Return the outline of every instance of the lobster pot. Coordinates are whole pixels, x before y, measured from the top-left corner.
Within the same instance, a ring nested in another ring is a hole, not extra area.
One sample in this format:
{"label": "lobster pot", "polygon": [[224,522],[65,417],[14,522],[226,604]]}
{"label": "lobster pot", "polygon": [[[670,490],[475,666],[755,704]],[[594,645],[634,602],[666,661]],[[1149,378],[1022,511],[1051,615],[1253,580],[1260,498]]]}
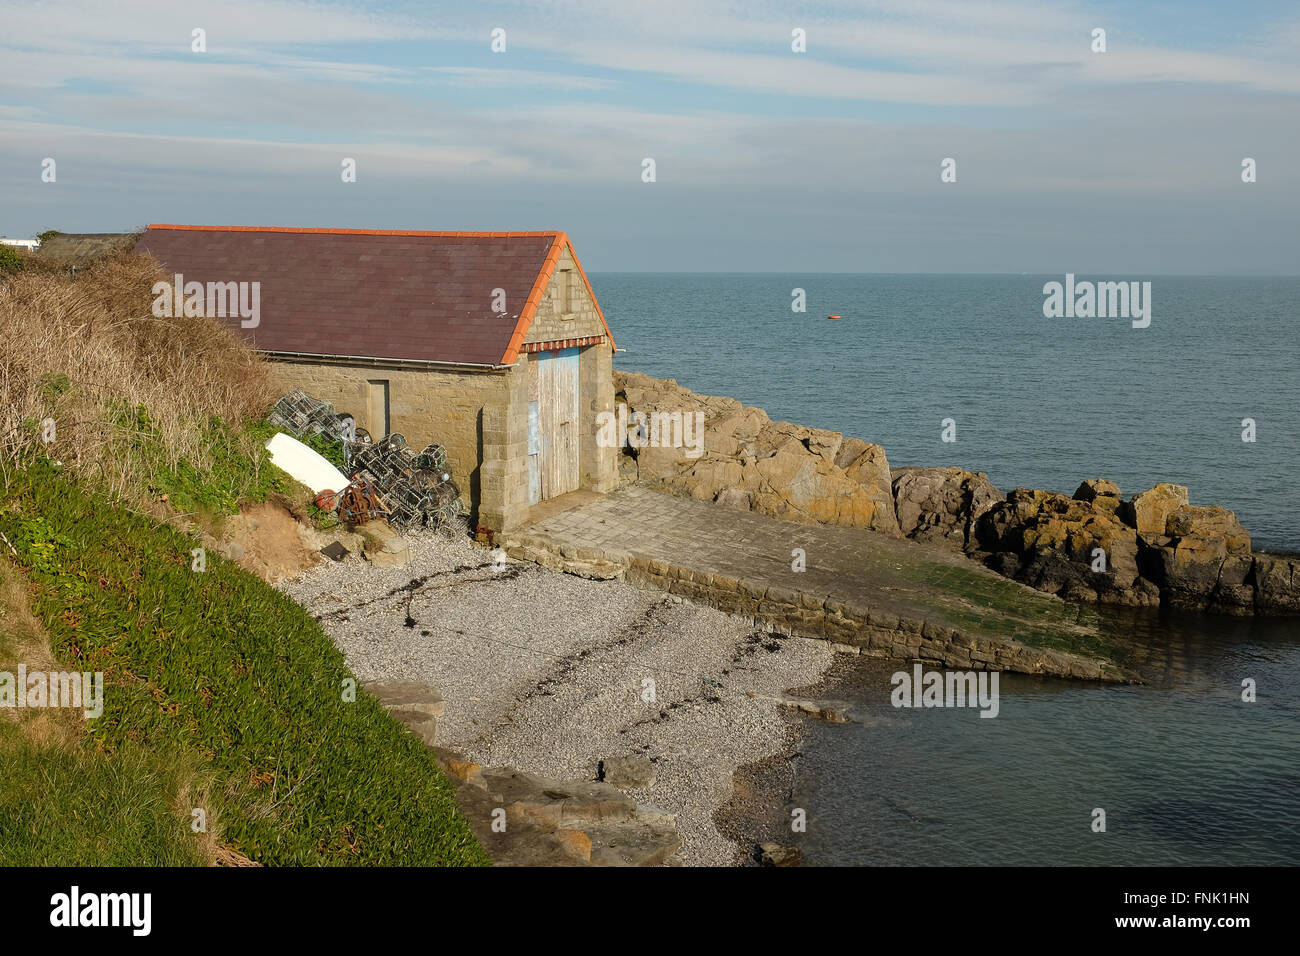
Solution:
{"label": "lobster pot", "polygon": [[425,471],[441,473],[446,472],[447,460],[446,450],[442,446],[435,443],[425,447],[415,458],[416,466]]}
{"label": "lobster pot", "polygon": [[341,439],[343,430],[342,421],[332,404],[313,398],[299,389],[294,389],[277,402],[268,418],[275,424],[291,432],[297,437],[308,435],[321,435],[334,440]]}
{"label": "lobster pot", "polygon": [[386,455],[390,455],[403,449],[407,446],[404,436],[399,433],[392,433],[377,443],[377,447]]}
{"label": "lobster pot", "polygon": [[384,496],[385,503],[390,510],[389,522],[400,529],[405,529],[416,524],[422,524],[425,516],[432,510],[432,500],[424,490],[413,485],[399,485]]}

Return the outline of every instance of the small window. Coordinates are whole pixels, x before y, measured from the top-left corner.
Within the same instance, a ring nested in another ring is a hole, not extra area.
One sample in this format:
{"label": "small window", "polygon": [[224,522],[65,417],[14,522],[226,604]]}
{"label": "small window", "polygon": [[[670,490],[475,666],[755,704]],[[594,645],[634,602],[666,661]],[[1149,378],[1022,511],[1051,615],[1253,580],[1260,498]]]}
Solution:
{"label": "small window", "polygon": [[369,431],[376,442],[389,434],[389,382],[385,380],[369,380],[368,385],[368,399],[367,406]]}
{"label": "small window", "polygon": [[576,297],[574,291],[574,278],[573,271],[569,269],[562,269],[559,274],[559,309],[562,319],[571,319],[575,317],[576,311]]}

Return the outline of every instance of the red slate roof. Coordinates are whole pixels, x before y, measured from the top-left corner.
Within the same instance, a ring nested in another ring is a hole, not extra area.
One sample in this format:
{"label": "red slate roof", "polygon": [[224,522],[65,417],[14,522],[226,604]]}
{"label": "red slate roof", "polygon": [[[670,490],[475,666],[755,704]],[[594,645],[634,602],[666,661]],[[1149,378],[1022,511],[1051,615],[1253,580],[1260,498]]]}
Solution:
{"label": "red slate roof", "polygon": [[[169,274],[182,273],[185,282],[260,282],[260,325],[242,329],[238,315],[223,319],[260,351],[487,365],[512,365],[562,251],[571,245],[565,232],[432,232],[154,224],[148,227],[135,249],[155,255]],[[609,336],[609,327],[575,253],[573,259]],[[505,290],[506,314],[492,312],[495,289]]]}

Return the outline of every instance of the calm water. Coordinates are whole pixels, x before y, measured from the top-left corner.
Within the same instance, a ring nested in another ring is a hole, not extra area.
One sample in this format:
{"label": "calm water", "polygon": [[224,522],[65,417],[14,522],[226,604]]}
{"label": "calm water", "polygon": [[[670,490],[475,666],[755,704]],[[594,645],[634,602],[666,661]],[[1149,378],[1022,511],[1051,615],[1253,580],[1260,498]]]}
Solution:
{"label": "calm water", "polygon": [[[602,274],[592,279],[622,349],[615,364],[765,408],[772,417],[835,430],[884,445],[892,465],[957,465],[985,472],[999,488],[1041,487],[1070,493],[1084,478],[1109,477],[1128,494],[1166,479],[1190,486],[1193,504],[1218,504],[1235,510],[1260,549],[1300,550],[1300,279],[1154,278],[1152,324],[1142,331],[1119,319],[1044,319],[1042,282],[1063,277],[654,275]],[[1003,674],[1000,716],[982,720],[975,709],[895,710],[889,703],[891,666],[864,662],[828,694],[853,701],[860,724],[809,723],[795,799],[810,815],[803,843],[806,862],[830,864],[1300,864],[1300,621],[1116,614],[1106,626],[1138,647],[1147,686],[1115,687]],[[808,313],[791,313],[791,289],[807,290]],[[1092,808],[1107,810],[1107,834],[1090,832]],[[941,420],[957,420],[958,443],[940,441]],[[1259,701],[1241,702],[1241,680],[1256,679]],[[1241,420],[1257,421],[1258,442],[1241,442]]]}
{"label": "calm water", "polygon": [[[1261,549],[1300,549],[1300,278],[1152,278],[1151,327],[1139,331],[1123,319],[1047,319],[1042,316],[1043,282],[1064,277],[648,274],[597,274],[592,282],[622,349],[616,367],[674,379],[697,392],[726,395],[765,408],[772,417],[827,428],[883,445],[892,465],[956,465],[985,472],[1002,491],[1025,485],[1071,493],[1084,478],[1115,479],[1127,496],[1166,479],[1189,486],[1193,504],[1218,504],[1235,510]],[[941,442],[941,421],[949,416],[957,421],[957,443]],[[791,313],[791,289],[806,289],[808,312]],[[1257,420],[1257,442],[1241,441],[1242,419]]]}
{"label": "calm water", "polygon": [[[1000,677],[1000,710],[996,719],[979,718],[977,709],[894,709],[889,702],[891,663],[865,662],[832,693],[856,702],[858,723],[835,725],[809,721],[795,793],[796,805],[808,808],[810,826],[802,844],[807,862],[820,864],[1107,865],[1294,865],[1300,862],[1300,699],[1296,682],[1300,642],[1294,622],[1166,619],[1157,626],[1120,623],[1119,630],[1167,649],[1148,686],[1110,687],[1010,674]],[[1259,698],[1254,704],[1241,702],[1241,680],[1255,678]],[[1107,833],[1091,832],[1091,812],[1098,807],[1106,811]]]}

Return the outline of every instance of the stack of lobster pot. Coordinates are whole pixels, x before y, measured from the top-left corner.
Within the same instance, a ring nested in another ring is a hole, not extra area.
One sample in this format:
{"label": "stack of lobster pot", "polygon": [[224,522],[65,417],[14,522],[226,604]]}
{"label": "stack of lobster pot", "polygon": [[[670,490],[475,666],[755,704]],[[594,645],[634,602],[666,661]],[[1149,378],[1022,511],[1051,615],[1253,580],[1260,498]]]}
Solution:
{"label": "stack of lobster pot", "polygon": [[353,437],[355,430],[351,415],[339,415],[332,404],[312,397],[299,389],[293,389],[276,403],[268,417],[272,423],[299,438],[319,435],[330,441],[343,442]]}
{"label": "stack of lobster pot", "polygon": [[353,481],[371,481],[386,509],[389,523],[402,530],[427,523],[436,526],[447,525],[462,513],[459,490],[446,471],[446,450],[436,444],[431,444],[418,454],[412,451],[400,433],[393,433],[374,444],[354,443],[348,449]]}

